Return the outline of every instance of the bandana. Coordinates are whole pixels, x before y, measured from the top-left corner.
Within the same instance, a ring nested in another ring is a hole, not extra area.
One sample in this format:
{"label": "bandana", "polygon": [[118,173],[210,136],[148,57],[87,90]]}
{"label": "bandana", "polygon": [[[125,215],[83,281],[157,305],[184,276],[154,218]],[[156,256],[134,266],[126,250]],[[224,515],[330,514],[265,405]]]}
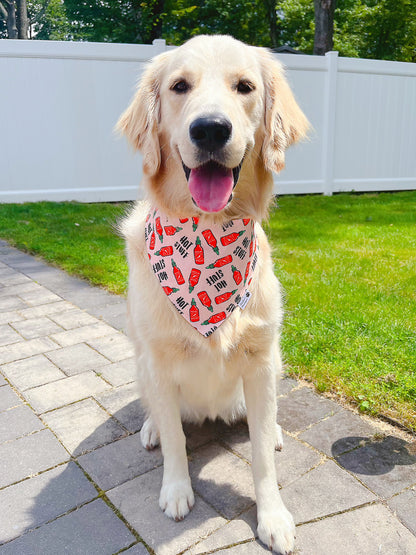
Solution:
{"label": "bandana", "polygon": [[146,218],[145,235],[148,255],[152,269],[165,293],[178,311],[199,333],[206,337],[210,336],[238,306],[243,309],[247,304],[251,295],[248,290],[257,261],[257,239],[254,232],[254,222],[250,219],[242,219],[232,220],[223,225],[201,226],[197,217],[181,219],[168,217],[153,208]]}

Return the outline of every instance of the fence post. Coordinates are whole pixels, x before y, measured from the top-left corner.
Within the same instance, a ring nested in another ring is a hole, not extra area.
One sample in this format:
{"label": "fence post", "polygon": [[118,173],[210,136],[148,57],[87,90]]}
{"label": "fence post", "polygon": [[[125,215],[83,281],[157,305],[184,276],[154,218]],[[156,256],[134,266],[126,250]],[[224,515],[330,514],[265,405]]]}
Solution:
{"label": "fence post", "polygon": [[165,39],[154,39],[152,43],[152,44],[154,47],[155,53],[154,51],[154,56],[155,56],[166,51],[166,43]]}
{"label": "fence post", "polygon": [[323,193],[328,196],[332,195],[333,191],[335,140],[336,108],[337,78],[338,60],[338,52],[332,51],[325,54],[327,65],[327,69],[325,82],[324,101],[323,142],[322,160],[323,174]]}

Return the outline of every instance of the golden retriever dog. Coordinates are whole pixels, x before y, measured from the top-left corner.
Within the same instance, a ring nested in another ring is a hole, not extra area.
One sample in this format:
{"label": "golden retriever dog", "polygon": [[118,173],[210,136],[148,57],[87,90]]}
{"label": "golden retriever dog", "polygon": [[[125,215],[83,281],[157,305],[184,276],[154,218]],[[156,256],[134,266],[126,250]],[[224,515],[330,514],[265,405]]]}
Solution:
{"label": "golden retriever dog", "polygon": [[261,225],[273,196],[272,172],[284,168],[285,148],[306,135],[308,123],[293,96],[280,65],[267,50],[246,45],[228,36],[197,36],[180,47],[156,56],[145,70],[133,100],[118,122],[118,128],[143,156],[144,184],[149,200],[138,203],[122,224],[129,262],[128,327],[136,352],[141,396],[148,415],[141,431],[142,445],[149,450],[160,442],[164,458],[164,471],[159,503],[166,515],[176,520],[184,519],[195,503],[189,474],[182,420],[224,419],[227,423],[246,415],[252,447],[252,469],[257,505],[259,539],[277,553],[289,554],[294,547],[295,522],[281,500],[276,478],[274,450],[282,446],[281,430],[276,422],[277,406],[277,381],[281,368],[279,343],[282,309],[280,286],[274,274],[270,248]]}

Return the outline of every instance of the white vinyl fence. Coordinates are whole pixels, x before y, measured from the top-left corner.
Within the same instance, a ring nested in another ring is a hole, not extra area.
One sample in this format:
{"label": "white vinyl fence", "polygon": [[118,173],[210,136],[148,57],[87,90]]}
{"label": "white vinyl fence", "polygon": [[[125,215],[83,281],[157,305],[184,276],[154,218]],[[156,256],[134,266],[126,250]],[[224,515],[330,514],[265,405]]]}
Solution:
{"label": "white vinyl fence", "polygon": [[[112,201],[130,200],[141,197],[141,156],[132,154],[125,141],[114,136],[113,127],[132,96],[136,82],[147,60],[168,48],[162,39],[151,45],[132,45],[10,40],[0,40],[0,202],[19,202],[43,200]],[[313,126],[309,141],[291,148],[287,154],[287,168],[274,180],[279,194],[416,189],[416,64],[343,58],[332,52],[323,57],[287,54],[278,56],[287,68],[287,74],[298,101]]]}

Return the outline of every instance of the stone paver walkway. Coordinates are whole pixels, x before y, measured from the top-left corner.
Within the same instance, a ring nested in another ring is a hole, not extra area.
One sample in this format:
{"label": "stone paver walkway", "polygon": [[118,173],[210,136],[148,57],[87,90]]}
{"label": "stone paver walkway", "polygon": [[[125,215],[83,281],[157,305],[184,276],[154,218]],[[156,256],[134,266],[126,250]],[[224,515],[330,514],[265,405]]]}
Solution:
{"label": "stone paver walkway", "polygon": [[[131,346],[123,332],[125,300],[92,287],[0,242],[0,555],[110,554],[122,552],[132,555],[152,553],[163,555],[216,553],[234,555],[265,553],[266,549],[255,539],[256,519],[250,463],[251,452],[246,425],[240,424],[230,428],[220,424],[208,424],[200,428],[187,427],[190,470],[196,495],[195,508],[183,522],[174,523],[160,512],[157,501],[162,477],[162,457],[159,449],[148,454],[140,445],[138,434],[144,420],[134,382],[135,374]],[[306,555],[375,555],[416,554],[416,443],[362,418],[290,379],[283,379],[280,394],[280,422],[285,432],[285,449],[275,455],[281,493],[297,524],[297,552]]]}

